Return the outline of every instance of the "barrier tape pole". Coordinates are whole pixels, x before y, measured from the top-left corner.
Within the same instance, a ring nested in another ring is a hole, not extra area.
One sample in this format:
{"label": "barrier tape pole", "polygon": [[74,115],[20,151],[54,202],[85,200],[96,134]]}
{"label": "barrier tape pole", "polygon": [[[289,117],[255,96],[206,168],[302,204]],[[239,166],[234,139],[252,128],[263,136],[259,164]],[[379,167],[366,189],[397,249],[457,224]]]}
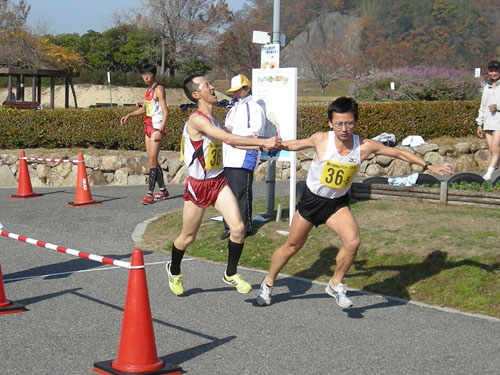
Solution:
{"label": "barrier tape pole", "polygon": [[27,157],[23,157],[19,159],[30,161],[38,161],[47,162],[66,163],[71,163],[75,164],[77,163],[81,163],[84,162],[79,160],[65,159],[51,159],[45,158]]}
{"label": "barrier tape pole", "polygon": [[121,261],[111,258],[103,257],[98,255],[86,253],[81,251],[63,247],[49,243],[47,243],[30,238],[7,232],[2,230],[0,233],[1,236],[30,244],[64,253],[78,257],[102,263],[116,266],[128,269],[137,269],[144,268],[144,265],[140,266],[132,266],[130,262]]}

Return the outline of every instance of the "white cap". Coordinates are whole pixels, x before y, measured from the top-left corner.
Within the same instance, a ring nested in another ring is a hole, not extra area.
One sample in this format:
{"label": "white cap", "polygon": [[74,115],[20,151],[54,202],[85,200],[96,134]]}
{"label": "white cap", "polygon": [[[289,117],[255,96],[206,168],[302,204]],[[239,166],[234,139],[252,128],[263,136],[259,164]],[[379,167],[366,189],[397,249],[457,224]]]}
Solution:
{"label": "white cap", "polygon": [[246,76],[242,74],[233,77],[231,81],[231,88],[226,92],[233,92],[238,90],[245,86],[250,87],[251,87],[251,83],[250,82]]}

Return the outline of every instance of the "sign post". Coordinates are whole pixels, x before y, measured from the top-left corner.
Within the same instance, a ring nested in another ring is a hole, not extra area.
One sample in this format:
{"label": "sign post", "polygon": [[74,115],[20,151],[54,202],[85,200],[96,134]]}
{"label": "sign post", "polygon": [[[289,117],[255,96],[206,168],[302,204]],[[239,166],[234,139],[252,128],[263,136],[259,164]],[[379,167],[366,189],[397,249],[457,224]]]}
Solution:
{"label": "sign post", "polygon": [[108,69],[107,74],[107,80],[109,88],[110,98],[110,107],[112,107],[112,94],[111,83],[110,72]]}

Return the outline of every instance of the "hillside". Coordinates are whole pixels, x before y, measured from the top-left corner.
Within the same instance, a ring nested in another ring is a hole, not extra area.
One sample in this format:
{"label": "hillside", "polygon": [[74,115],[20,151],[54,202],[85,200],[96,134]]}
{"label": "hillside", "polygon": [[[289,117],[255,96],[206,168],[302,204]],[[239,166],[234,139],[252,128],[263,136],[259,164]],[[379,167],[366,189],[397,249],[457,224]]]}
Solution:
{"label": "hillside", "polygon": [[318,58],[323,49],[327,46],[333,49],[335,42],[341,40],[342,44],[346,45],[352,55],[359,53],[360,34],[354,31],[359,29],[360,17],[345,15],[338,12],[331,12],[333,13],[323,14],[309,24],[303,32],[302,32],[281,51],[281,66],[286,67],[298,67],[298,72],[299,78],[305,78],[312,79],[316,78],[312,72],[308,60]]}
{"label": "hillside", "polygon": [[[290,42],[284,50],[295,50],[295,52],[283,51],[284,56],[288,53],[297,54],[297,49],[305,48],[308,53],[318,40],[313,35],[326,35],[331,29],[335,29],[334,37],[338,40],[353,44],[360,49],[355,59],[357,72],[363,72],[375,69],[385,70],[397,67],[422,65],[472,69],[478,67],[484,67],[490,58],[500,58],[500,38],[498,38],[500,9],[498,0],[367,0],[345,1],[289,0],[281,5],[282,31]],[[255,18],[265,17],[270,8],[252,10],[251,16]],[[332,12],[338,15],[325,22],[325,17],[329,17]],[[358,35],[354,38],[351,34],[356,28]],[[297,57],[285,57],[295,62]],[[334,28],[342,23],[341,28]],[[302,43],[308,39],[308,43]]]}

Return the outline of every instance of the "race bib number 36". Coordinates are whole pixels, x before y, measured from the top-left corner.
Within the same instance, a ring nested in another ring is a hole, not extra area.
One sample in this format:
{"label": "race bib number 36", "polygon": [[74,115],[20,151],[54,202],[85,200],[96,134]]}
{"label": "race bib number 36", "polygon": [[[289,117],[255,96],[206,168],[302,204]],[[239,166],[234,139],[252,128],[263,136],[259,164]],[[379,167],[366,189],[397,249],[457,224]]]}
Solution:
{"label": "race bib number 36", "polygon": [[222,164],[222,143],[220,142],[210,142],[208,146],[208,150],[205,162],[205,167],[207,170],[211,170],[220,169],[223,167]]}
{"label": "race bib number 36", "polygon": [[346,164],[335,162],[330,161],[326,161],[320,179],[320,183],[328,187],[333,188],[341,189],[349,186],[353,179],[355,175],[357,168],[358,164]]}

